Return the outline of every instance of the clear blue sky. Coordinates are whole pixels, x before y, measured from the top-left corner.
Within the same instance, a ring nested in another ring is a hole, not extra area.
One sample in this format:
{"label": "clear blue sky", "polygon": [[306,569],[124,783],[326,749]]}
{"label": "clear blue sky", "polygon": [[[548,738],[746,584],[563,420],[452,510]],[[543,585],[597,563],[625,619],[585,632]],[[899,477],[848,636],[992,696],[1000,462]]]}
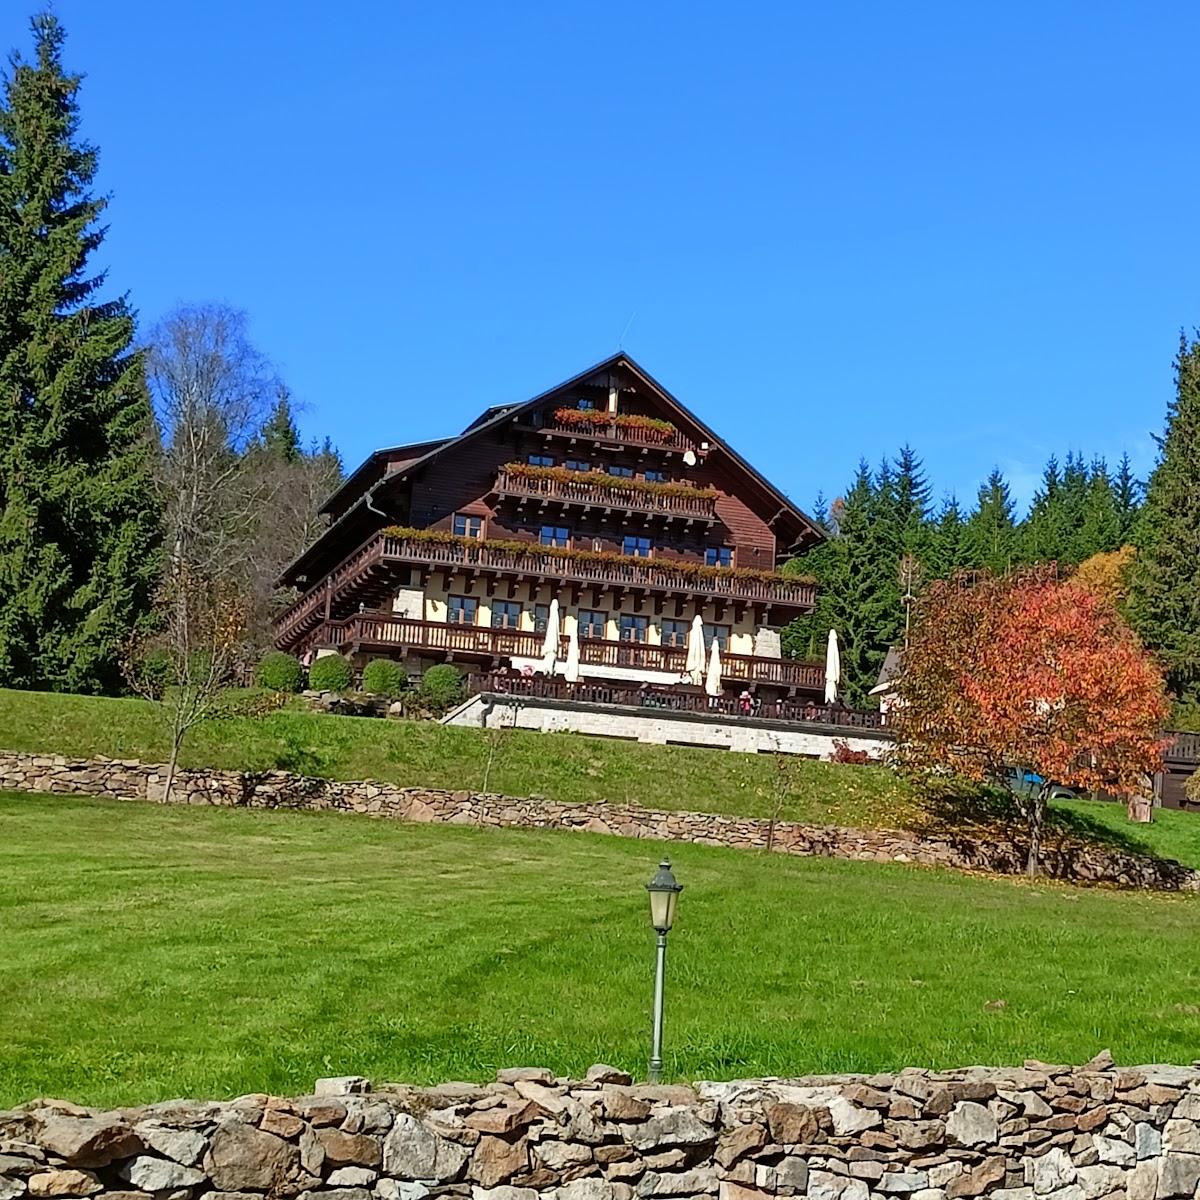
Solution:
{"label": "clear blue sky", "polygon": [[[306,434],[331,434],[351,467],[373,447],[456,431],[486,405],[525,398],[611,353],[632,313],[624,348],[801,503],[842,490],[861,454],[874,461],[908,441],[923,455],[935,487],[969,497],[994,463],[1026,498],[1049,452],[1129,453],[1148,470],[1171,389],[1170,364],[1180,327],[1200,324],[1196,223],[1200,160],[1195,151],[1195,63],[1200,7],[1193,2],[972,4],[436,3],[306,0],[56,0],[69,34],[68,64],[85,72],[86,131],[102,148],[102,186],[114,194],[104,259],[148,324],[178,301],[220,300],[248,310],[254,336],[303,402]],[[2,42],[28,46],[22,0],[3,0]]]}

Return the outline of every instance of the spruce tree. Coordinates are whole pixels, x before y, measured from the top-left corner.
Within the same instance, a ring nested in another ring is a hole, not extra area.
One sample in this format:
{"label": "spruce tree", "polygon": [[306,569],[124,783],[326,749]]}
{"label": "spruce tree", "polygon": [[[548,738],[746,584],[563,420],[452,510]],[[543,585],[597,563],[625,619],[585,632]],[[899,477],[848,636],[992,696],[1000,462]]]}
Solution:
{"label": "spruce tree", "polygon": [[91,192],[98,152],[79,137],[79,77],[62,68],[63,29],[52,15],[42,14],[31,22],[36,51],[32,62],[15,57],[0,100],[0,685],[90,691],[119,688],[121,649],[131,632],[146,619],[157,571],[158,522],[152,499],[151,417],[141,358],[133,349],[134,316],[125,298],[103,299],[104,274],[87,268],[105,233],[98,221],[107,201]]}
{"label": "spruce tree", "polygon": [[965,548],[965,524],[957,498],[951,495],[944,500],[931,534],[925,577],[926,582],[947,578],[968,566]]}
{"label": "spruce tree", "polygon": [[1139,551],[1132,572],[1128,615],[1148,647],[1158,655],[1166,670],[1169,686],[1179,699],[1200,700],[1200,485],[1200,341],[1182,335],[1175,365],[1176,394],[1169,406],[1165,435],[1160,439],[1160,457],[1147,485],[1145,501],[1136,528],[1135,543]]}
{"label": "spruce tree", "polygon": [[270,455],[287,464],[299,463],[303,453],[299,432],[296,424],[287,389],[281,386],[277,401],[262,429],[261,437],[263,447]]}
{"label": "spruce tree", "polygon": [[1133,532],[1140,507],[1143,489],[1133,472],[1128,453],[1122,455],[1113,486],[1115,494],[1120,525],[1120,536],[1122,543],[1128,542]]}
{"label": "spruce tree", "polygon": [[1016,561],[1017,541],[1013,504],[1008,486],[999,469],[994,469],[980,490],[976,509],[968,519],[964,533],[964,555],[970,568],[987,570],[998,575],[1008,572]]}

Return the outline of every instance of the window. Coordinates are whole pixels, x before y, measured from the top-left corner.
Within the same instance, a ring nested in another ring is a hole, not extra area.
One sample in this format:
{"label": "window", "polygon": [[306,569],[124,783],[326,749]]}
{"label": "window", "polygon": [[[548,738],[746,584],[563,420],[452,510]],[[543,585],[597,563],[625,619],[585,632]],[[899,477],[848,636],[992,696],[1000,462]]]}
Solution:
{"label": "window", "polygon": [[597,408],[595,399],[583,397],[577,400],[577,409],[585,411],[593,411]]}
{"label": "window", "polygon": [[581,610],[578,617],[578,631],[580,639],[601,639],[605,638],[608,615],[604,612],[595,610]]}
{"label": "window", "polygon": [[649,537],[634,535],[625,535],[622,544],[622,553],[628,556],[651,557],[652,543]]}
{"label": "window", "polygon": [[710,547],[705,548],[705,563],[709,566],[719,566],[728,567],[733,565],[733,549],[727,546],[715,547]]}
{"label": "window", "polygon": [[544,634],[548,626],[549,612],[549,606],[545,604],[535,604],[534,609],[534,631],[539,634]]}
{"label": "window", "polygon": [[619,637],[621,641],[630,642],[645,642],[647,637],[649,617],[630,614],[621,614],[619,618]]}
{"label": "window", "polygon": [[450,624],[465,625],[475,625],[478,600],[474,597],[453,595],[449,597],[447,619]]}
{"label": "window", "polygon": [[616,465],[610,465],[607,469],[607,473],[616,477],[629,478],[634,478],[634,472],[632,468],[626,466]]}
{"label": "window", "polygon": [[491,606],[491,628],[496,629],[516,630],[519,624],[521,609],[519,602],[493,599]]}
{"label": "window", "polygon": [[683,620],[664,618],[662,622],[662,645],[670,647],[686,647],[690,628],[690,623]]}
{"label": "window", "polygon": [[574,471],[587,472],[591,470],[591,464],[585,460],[569,459],[564,462],[565,469]]}
{"label": "window", "polygon": [[548,455],[536,454],[531,454],[527,456],[527,463],[532,466],[551,467],[555,465],[553,457]]}
{"label": "window", "polygon": [[706,650],[710,650],[714,641],[719,645],[722,652],[727,652],[731,626],[705,623],[702,627]]}
{"label": "window", "polygon": [[547,524],[540,527],[539,536],[539,543],[544,546],[568,548],[570,540],[570,532],[568,527]]}
{"label": "window", "polygon": [[668,477],[664,471],[647,469],[643,471],[642,478],[648,482],[668,482]]}
{"label": "window", "polygon": [[459,513],[453,515],[452,530],[456,536],[467,537],[478,539],[482,536],[482,517]]}

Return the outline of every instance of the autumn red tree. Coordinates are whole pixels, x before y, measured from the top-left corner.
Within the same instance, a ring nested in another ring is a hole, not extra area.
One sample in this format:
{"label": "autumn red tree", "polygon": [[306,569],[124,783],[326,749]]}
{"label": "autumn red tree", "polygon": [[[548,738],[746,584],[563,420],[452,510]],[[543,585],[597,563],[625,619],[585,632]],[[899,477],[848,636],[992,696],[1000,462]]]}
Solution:
{"label": "autumn red tree", "polygon": [[891,710],[899,763],[913,772],[956,775],[977,782],[999,782],[1011,768],[1030,768],[1046,783],[1016,797],[1029,831],[1028,866],[1032,875],[1039,866],[1048,785],[1053,782],[1090,790],[1137,791],[1159,767],[1164,744],[1161,734],[1169,709],[1160,672],[1105,595],[1073,581],[1060,582],[1050,574],[1036,571],[1015,577],[958,579],[932,584],[921,601],[903,659],[896,706]]}

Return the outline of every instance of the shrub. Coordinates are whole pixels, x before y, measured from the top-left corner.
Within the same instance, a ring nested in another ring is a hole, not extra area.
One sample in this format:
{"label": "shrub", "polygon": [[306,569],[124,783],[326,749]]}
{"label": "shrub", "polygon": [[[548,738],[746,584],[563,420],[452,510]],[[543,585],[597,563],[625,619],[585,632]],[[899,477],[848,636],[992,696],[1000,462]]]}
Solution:
{"label": "shrub", "polygon": [[313,690],[341,693],[348,691],[353,684],[353,670],[349,661],[341,655],[334,654],[318,657],[309,668],[309,685]]}
{"label": "shrub", "polygon": [[278,651],[271,651],[262,657],[256,667],[255,678],[258,685],[273,692],[286,693],[298,692],[302,686],[303,676],[301,664],[294,656]]}
{"label": "shrub", "polygon": [[362,690],[367,693],[390,698],[397,697],[406,687],[406,675],[400,664],[390,659],[377,658],[370,661],[364,669],[362,679]]}
{"label": "shrub", "polygon": [[870,762],[870,754],[865,750],[856,750],[851,748],[846,740],[834,738],[832,742],[833,748],[829,755],[829,761],[842,764],[864,765]]}
{"label": "shrub", "polygon": [[428,668],[424,673],[420,686],[421,699],[432,709],[444,711],[463,700],[464,688],[462,677],[457,669],[449,664],[440,664]]}
{"label": "shrub", "polygon": [[137,666],[137,674],[141,681],[141,686],[153,697],[160,698],[175,680],[174,666],[169,651],[160,647],[145,652]]}

